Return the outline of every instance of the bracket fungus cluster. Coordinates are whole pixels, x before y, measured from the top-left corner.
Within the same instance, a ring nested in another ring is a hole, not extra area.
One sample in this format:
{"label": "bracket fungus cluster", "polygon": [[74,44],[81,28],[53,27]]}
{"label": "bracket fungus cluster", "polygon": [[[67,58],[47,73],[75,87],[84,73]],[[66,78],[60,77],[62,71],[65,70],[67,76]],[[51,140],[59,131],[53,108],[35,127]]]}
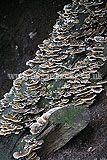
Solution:
{"label": "bracket fungus cluster", "polygon": [[70,104],[77,106],[88,107],[92,105],[98,93],[101,93],[103,90],[103,84],[107,83],[107,80],[104,80],[105,75],[102,76],[100,69],[104,66],[107,61],[107,50],[105,49],[107,46],[107,28],[106,19],[107,17],[106,10],[103,6],[103,1],[98,0],[91,0],[93,1],[85,0],[74,0],[71,4],[65,5],[63,11],[58,12],[59,16],[60,17],[56,20],[56,24],[53,26],[53,30],[48,39],[44,40],[42,44],[38,45],[38,49],[35,54],[35,58],[25,63],[30,67],[27,70],[19,74],[17,79],[13,81],[13,86],[10,91],[11,92],[5,94],[3,99],[0,102],[0,135],[17,134],[23,131],[27,128],[30,130],[27,136],[34,134],[32,138],[28,140],[23,148],[20,152],[15,152],[12,156],[16,159],[28,160],[39,159],[36,153],[36,150],[39,149],[43,142],[37,141],[35,137],[40,134],[42,127],[44,127],[52,113]]}

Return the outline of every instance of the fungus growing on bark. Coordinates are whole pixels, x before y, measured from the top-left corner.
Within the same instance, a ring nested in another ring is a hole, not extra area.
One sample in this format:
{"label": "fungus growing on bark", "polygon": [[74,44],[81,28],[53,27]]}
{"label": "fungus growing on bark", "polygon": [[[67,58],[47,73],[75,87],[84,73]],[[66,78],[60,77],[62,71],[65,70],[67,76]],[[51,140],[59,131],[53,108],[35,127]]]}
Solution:
{"label": "fungus growing on bark", "polygon": [[[18,134],[26,128],[31,128],[27,136],[35,136],[40,134],[42,130],[48,122],[50,117],[55,111],[59,110],[65,106],[67,107],[71,104],[75,106],[89,107],[94,101],[97,94],[103,92],[103,84],[107,83],[107,80],[103,80],[103,76],[101,79],[95,79],[94,75],[100,71],[100,68],[104,66],[107,60],[107,58],[104,53],[105,47],[106,42],[107,44],[107,37],[105,29],[106,23],[102,23],[102,19],[106,21],[105,15],[105,11],[99,7],[104,2],[84,1],[86,0],[80,1],[75,0],[71,4],[64,6],[63,12],[59,12],[59,17],[53,27],[53,30],[48,39],[44,40],[42,44],[38,45],[38,49],[35,54],[35,58],[26,62],[26,65],[29,65],[30,68],[19,75],[17,79],[13,81],[13,86],[10,91],[11,92],[5,94],[3,99],[0,102],[0,113],[2,116],[0,123],[0,135],[5,135],[13,133]],[[39,159],[36,153],[36,149],[38,149],[42,143],[38,144],[38,142],[30,137],[29,143],[26,139],[26,143],[22,150],[13,154],[13,158],[23,160],[21,159],[30,160],[35,158]]]}

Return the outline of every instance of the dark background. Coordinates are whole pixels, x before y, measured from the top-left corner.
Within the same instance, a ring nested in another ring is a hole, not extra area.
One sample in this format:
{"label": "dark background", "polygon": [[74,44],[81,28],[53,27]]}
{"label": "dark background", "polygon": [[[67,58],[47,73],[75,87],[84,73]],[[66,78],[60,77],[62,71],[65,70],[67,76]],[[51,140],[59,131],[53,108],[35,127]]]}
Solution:
{"label": "dark background", "polygon": [[[41,43],[45,39],[49,37],[49,33],[52,31],[52,27],[55,23],[55,21],[58,17],[57,11],[62,10],[64,5],[70,3],[72,0],[5,0],[1,0],[0,3],[0,99],[2,98],[4,93],[8,92],[12,85],[12,79],[9,79],[8,74],[16,74],[20,73],[26,69],[27,67],[25,64],[26,61],[34,58],[34,53],[37,49],[37,45]],[[90,109],[91,115],[91,121],[87,128],[78,135],[68,143],[61,149],[46,159],[53,160],[100,160],[103,158],[107,158],[107,151],[106,149],[107,145],[106,141],[107,133],[107,126],[106,128],[107,120],[107,97],[106,93],[107,89],[107,85],[105,85],[105,90],[102,94],[98,96],[96,101]],[[31,40],[29,34],[31,32],[36,33],[35,35]],[[91,151],[87,149],[92,147]]]}

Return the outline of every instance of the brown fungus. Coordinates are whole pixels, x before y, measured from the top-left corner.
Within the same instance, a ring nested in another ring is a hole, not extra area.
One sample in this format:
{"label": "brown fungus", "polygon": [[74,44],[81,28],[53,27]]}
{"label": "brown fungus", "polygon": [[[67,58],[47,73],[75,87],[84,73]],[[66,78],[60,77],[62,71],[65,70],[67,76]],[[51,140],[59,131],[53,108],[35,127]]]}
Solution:
{"label": "brown fungus", "polygon": [[[8,94],[6,94],[1,102],[0,112],[2,115],[3,120],[0,123],[0,134],[3,135],[12,134],[10,133],[18,134],[26,128],[30,128],[30,132],[28,136],[31,134],[35,135],[40,133],[40,132],[48,121],[50,116],[56,111],[61,108],[70,104],[77,106],[81,106],[85,107],[91,105],[94,101],[97,94],[103,90],[103,86],[107,81],[99,80],[95,83],[91,81],[91,75],[94,73],[98,73],[98,71],[106,62],[107,58],[103,55],[107,38],[105,31],[105,26],[106,22],[102,22],[105,16],[106,11],[105,13],[104,9],[100,9],[99,5],[102,4],[102,1],[94,2],[96,1],[81,0],[79,1],[75,0],[69,5],[65,5],[63,12],[59,12],[59,17],[53,27],[53,30],[48,39],[44,40],[42,44],[38,45],[39,49],[36,51],[34,59],[28,61],[26,64],[30,66],[30,68],[19,75],[17,79],[13,83],[13,87]],[[40,148],[40,145],[37,145],[36,141],[32,141],[31,137],[28,143],[27,140],[23,151],[13,153],[15,159],[21,159],[29,160],[34,159],[39,159],[35,151]],[[57,79],[54,75],[63,76]],[[9,111],[5,115],[5,109]],[[53,88],[48,87],[51,83]],[[81,17],[83,23],[80,22]],[[59,90],[57,87],[59,84]],[[52,79],[51,74],[53,77]]]}

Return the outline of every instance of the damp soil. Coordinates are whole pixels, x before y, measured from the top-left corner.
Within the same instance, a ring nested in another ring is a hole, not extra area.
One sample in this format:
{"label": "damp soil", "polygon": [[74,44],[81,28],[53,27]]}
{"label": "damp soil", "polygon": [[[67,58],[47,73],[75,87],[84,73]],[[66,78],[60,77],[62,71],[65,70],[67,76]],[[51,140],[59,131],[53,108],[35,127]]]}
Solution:
{"label": "damp soil", "polygon": [[[70,0],[16,0],[1,0],[0,3],[0,100],[6,92],[8,92],[12,85],[13,79],[15,79],[18,73],[20,73],[29,67],[25,65],[27,60],[32,59],[36,50],[37,50],[37,45],[41,43],[45,39],[49,37],[49,33],[52,31],[52,27],[55,23],[55,21],[58,17],[57,11],[62,10],[64,5],[69,3],[72,1]],[[107,85],[105,85],[105,89],[97,98],[94,104],[90,108],[90,114],[91,120],[88,126],[80,133],[76,136],[70,141],[62,148],[56,152],[50,155],[45,159],[50,160],[101,160],[107,159]],[[1,152],[2,150],[4,141],[0,147]],[[5,160],[3,159],[0,158],[0,160]],[[0,139],[2,141],[4,139]]]}

